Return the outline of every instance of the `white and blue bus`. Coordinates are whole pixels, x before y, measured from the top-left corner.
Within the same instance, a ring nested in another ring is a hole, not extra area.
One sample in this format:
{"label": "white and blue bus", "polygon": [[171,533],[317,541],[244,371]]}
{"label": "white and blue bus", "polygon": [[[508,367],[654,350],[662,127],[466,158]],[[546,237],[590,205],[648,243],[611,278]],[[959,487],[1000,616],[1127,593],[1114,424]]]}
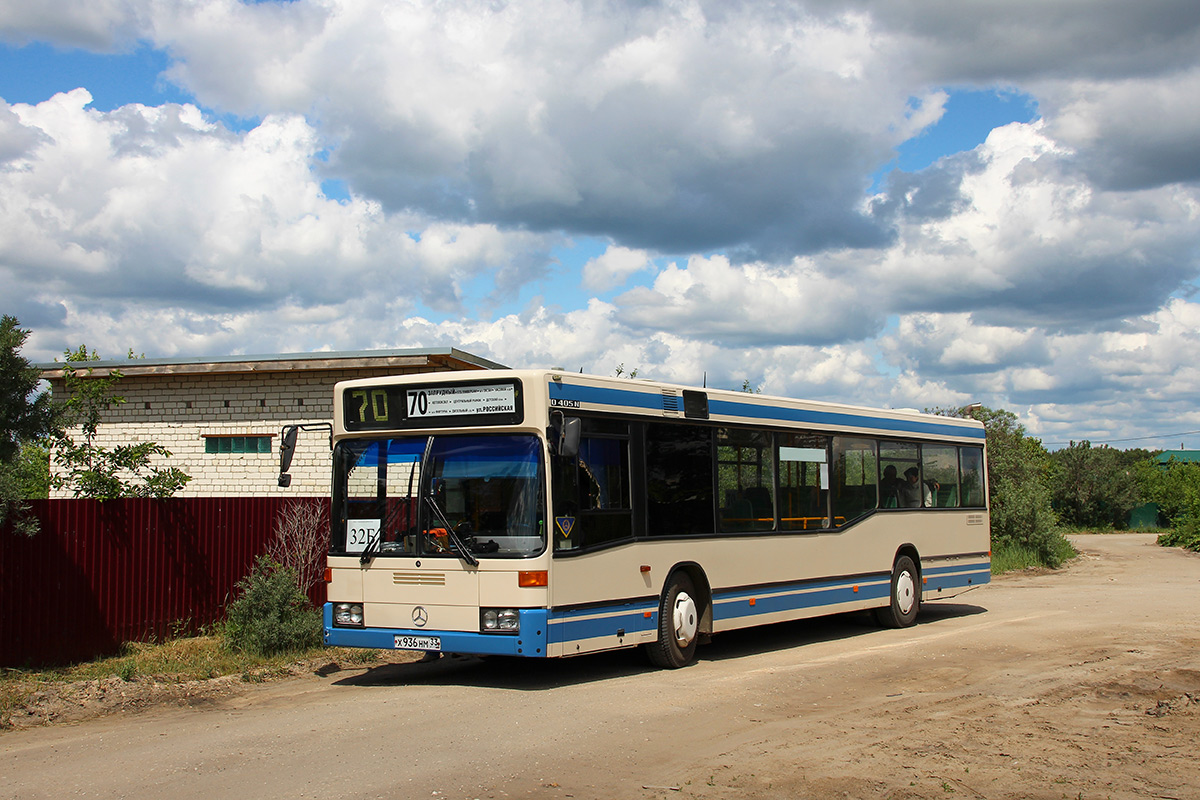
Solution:
{"label": "white and blue bus", "polygon": [[722,631],[853,610],[872,610],[884,626],[913,625],[922,603],[989,582],[990,564],[984,429],[978,421],[545,370],[430,374],[343,382],[334,389],[332,530],[323,634],[327,645],[485,655],[560,657],[641,645],[658,666],[681,667],[695,659],[697,644]]}

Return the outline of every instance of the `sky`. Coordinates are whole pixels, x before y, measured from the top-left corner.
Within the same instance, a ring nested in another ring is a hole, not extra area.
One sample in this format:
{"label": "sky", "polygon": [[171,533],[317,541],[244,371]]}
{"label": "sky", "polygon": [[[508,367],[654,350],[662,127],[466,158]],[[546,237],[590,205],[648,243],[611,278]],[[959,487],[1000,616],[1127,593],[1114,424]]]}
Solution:
{"label": "sky", "polygon": [[978,403],[1009,410],[1051,449],[1082,440],[1125,448],[1200,447],[1200,4],[1192,0],[794,0],[521,0],[302,0],[258,3],[235,0],[0,0],[0,308],[32,332],[22,354],[38,363],[84,343],[102,356],[188,357],[451,346],[515,367],[559,367],[603,374],[637,369],[638,377],[880,407],[925,409]]}

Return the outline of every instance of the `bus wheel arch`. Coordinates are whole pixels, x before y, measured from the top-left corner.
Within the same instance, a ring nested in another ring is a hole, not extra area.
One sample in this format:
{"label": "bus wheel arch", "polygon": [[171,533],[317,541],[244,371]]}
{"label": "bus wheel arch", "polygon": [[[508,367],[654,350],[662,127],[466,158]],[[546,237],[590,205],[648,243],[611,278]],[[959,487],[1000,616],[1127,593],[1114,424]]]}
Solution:
{"label": "bus wheel arch", "polygon": [[889,591],[889,605],[876,608],[874,613],[877,621],[884,627],[897,628],[909,627],[914,624],[920,610],[923,583],[920,571],[920,558],[915,548],[910,545],[905,545],[898,550],[893,562]]}
{"label": "bus wheel arch", "polygon": [[673,669],[688,665],[694,660],[697,647],[702,638],[706,638],[712,631],[712,613],[708,580],[696,564],[676,566],[669,574],[660,597],[656,640],[645,645],[645,650],[651,662],[660,667]]}

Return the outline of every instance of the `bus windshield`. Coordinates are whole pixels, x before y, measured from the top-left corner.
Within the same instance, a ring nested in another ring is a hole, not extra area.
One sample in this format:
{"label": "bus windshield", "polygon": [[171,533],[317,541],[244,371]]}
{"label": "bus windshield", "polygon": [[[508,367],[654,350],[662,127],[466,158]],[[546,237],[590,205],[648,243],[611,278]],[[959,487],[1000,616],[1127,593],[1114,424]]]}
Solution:
{"label": "bus windshield", "polygon": [[541,441],[532,435],[451,435],[348,440],[338,443],[334,456],[333,515],[331,555],[454,557],[472,561],[477,557],[529,557],[545,550],[544,485]]}

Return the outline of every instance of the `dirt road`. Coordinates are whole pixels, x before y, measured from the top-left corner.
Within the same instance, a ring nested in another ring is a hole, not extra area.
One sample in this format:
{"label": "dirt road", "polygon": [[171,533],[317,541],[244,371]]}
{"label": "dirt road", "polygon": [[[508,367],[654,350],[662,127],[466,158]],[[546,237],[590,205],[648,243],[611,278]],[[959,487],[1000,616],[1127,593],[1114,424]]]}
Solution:
{"label": "dirt road", "polygon": [[1007,576],[955,600],[929,604],[915,629],[881,630],[859,615],[723,635],[700,652],[700,663],[679,671],[654,671],[633,652],[554,662],[489,662],[461,659],[357,669],[266,685],[204,707],[163,709],[0,735],[0,797],[208,797],[553,798],[1178,798],[1200,798],[1200,555],[1155,547],[1152,535],[1079,536],[1083,557],[1056,574]]}

